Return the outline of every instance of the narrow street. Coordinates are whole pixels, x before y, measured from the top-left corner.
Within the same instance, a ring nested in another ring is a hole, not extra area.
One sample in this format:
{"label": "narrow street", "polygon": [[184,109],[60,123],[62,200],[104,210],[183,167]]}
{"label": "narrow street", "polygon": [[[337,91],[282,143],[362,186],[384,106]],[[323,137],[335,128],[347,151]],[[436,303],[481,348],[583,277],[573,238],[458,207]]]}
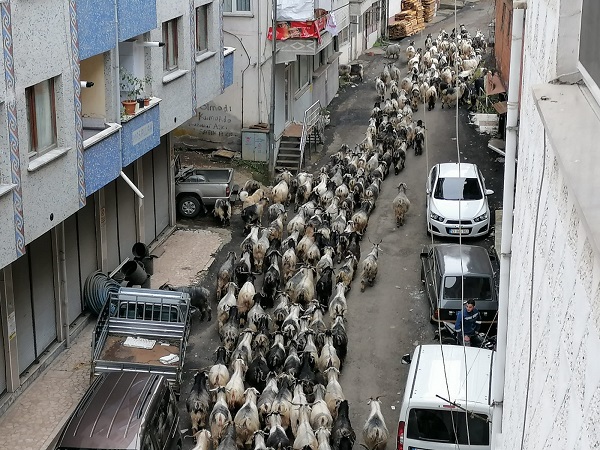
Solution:
{"label": "narrow street", "polygon": [[[429,309],[421,286],[419,254],[422,246],[432,241],[426,234],[425,197],[425,182],[430,166],[440,162],[456,162],[458,146],[461,162],[477,163],[485,177],[487,187],[496,192],[489,198],[490,210],[501,209],[503,165],[499,156],[487,148],[488,135],[481,136],[468,122],[468,112],[462,107],[456,122],[456,109],[441,109],[439,101],[434,111],[426,111],[421,105],[413,120],[423,119],[427,128],[425,152],[418,157],[409,149],[405,169],[396,177],[392,171],[384,183],[361,245],[362,259],[372,248],[371,242],[382,241],[378,275],[374,286],[360,292],[360,282],[355,280],[348,295],[347,329],[349,338],[348,355],[339,380],[350,405],[350,418],[357,436],[356,448],[362,440],[362,428],[370,410],[367,402],[370,397],[382,396],[382,409],[390,434],[388,449],[395,446],[398,415],[408,368],[400,363],[401,355],[412,352],[417,344],[433,342],[433,330],[428,317]],[[365,67],[365,82],[359,85],[347,84],[328,108],[331,114],[331,123],[326,129],[326,139],[323,151],[314,156],[310,171],[317,172],[322,164],[345,143],[352,147],[362,141],[376,96],[374,81],[388,61],[377,48],[373,55],[363,55],[361,61]],[[186,382],[182,391],[182,428],[188,428],[189,420],[184,403],[195,371],[213,365],[213,352],[221,344],[216,330],[214,292],[217,272],[229,251],[240,252],[239,245],[243,238],[241,218],[237,207],[231,222],[232,239],[215,256],[215,261],[202,282],[213,294],[213,322],[208,326],[195,316],[186,365]],[[488,5],[477,5],[462,9],[455,20],[474,33],[477,29],[486,30],[493,13]],[[407,183],[411,207],[403,227],[396,228],[392,206],[399,182]],[[436,36],[440,29],[452,30],[455,21],[449,18],[426,29],[422,35],[414,37],[417,46],[422,46],[428,32]],[[490,248],[493,242],[493,231],[486,239],[467,241]],[[197,219],[192,226],[213,226],[212,217]],[[406,74],[406,58],[403,51],[396,65]],[[413,38],[406,38],[399,42],[403,50]],[[183,448],[192,448],[192,439],[187,439]]]}

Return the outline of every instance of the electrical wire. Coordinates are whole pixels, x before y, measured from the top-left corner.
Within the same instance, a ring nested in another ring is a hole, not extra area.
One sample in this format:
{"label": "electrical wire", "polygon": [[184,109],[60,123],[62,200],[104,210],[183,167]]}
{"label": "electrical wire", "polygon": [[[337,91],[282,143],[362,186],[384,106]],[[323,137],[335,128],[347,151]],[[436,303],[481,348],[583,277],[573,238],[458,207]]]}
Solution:
{"label": "electrical wire", "polygon": [[[533,241],[531,255],[531,265],[530,278],[532,281],[531,288],[529,291],[529,340],[528,363],[527,376],[526,391],[521,438],[521,444],[520,448],[524,449],[525,433],[525,428],[528,416],[528,406],[530,389],[533,340],[532,334],[533,330],[533,298],[535,266],[535,258],[537,238],[537,232],[539,224],[539,218],[541,199],[542,195],[538,195],[536,202],[536,209]],[[542,190],[545,178],[547,145],[545,128],[544,130],[544,150],[542,159],[542,163],[540,185],[540,194]]]}

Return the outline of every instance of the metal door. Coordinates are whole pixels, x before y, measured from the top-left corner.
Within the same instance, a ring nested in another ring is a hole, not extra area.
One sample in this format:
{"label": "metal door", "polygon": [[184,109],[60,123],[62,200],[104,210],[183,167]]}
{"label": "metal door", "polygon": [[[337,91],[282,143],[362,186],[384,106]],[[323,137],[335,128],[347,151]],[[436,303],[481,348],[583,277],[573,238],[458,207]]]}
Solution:
{"label": "metal door", "polygon": [[[88,276],[99,268],[97,254],[96,225],[95,205],[94,196],[92,195],[87,198],[86,206],[78,211],[76,215],[78,248],[78,259],[80,286],[78,286],[80,294],[82,291],[83,284]],[[76,317],[69,315],[70,324]],[[68,239],[70,235],[64,237]]]}
{"label": "metal door", "polygon": [[166,143],[166,139],[163,137],[159,146],[152,151],[153,161],[154,180],[155,226],[155,237],[157,236],[169,226],[169,192],[168,185],[169,181],[168,172],[170,167],[169,152]]}
{"label": "metal door", "polygon": [[284,104],[285,124],[286,127],[291,121],[292,116],[291,109],[292,104],[291,99],[291,81],[292,83],[291,69],[292,65],[288,64],[285,68],[284,75]]}
{"label": "metal door", "polygon": [[119,256],[118,225],[117,203],[116,196],[116,181],[113,181],[103,188],[105,196],[105,211],[107,258],[107,268],[110,272],[120,264]]}
{"label": "metal door", "polygon": [[72,215],[64,221],[64,235],[66,274],[67,317],[69,325],[81,314],[83,309],[81,291],[81,285],[79,261],[79,250],[77,224],[77,214]]}
{"label": "metal door", "polygon": [[23,373],[36,359],[35,341],[34,337],[33,316],[31,297],[30,281],[29,276],[30,272],[28,256],[29,252],[15,261],[12,265],[13,287],[15,306],[15,313],[17,337],[19,373]]}
{"label": "metal door", "polygon": [[35,333],[36,349],[36,358],[40,355],[52,342],[56,340],[56,306],[54,284],[54,274],[52,245],[51,238],[51,233],[47,232],[31,243],[28,250],[29,260],[30,266],[31,288],[33,303],[33,321]]}
{"label": "metal door", "polygon": [[[4,339],[3,341],[4,331],[0,320],[0,394],[4,393],[6,389],[6,370],[4,354]],[[4,314],[1,309],[0,307],[0,314]]]}
{"label": "metal door", "polygon": [[155,208],[154,182],[153,161],[152,152],[148,152],[142,157],[143,177],[143,192],[145,197],[143,202],[144,206],[144,231],[145,229],[144,243],[149,244],[155,239],[156,235]]}
{"label": "metal door", "polygon": [[[137,240],[136,235],[135,202],[134,198],[135,194],[129,186],[120,176],[116,181],[118,229],[119,251],[119,260],[122,261],[128,257],[132,257],[131,249]],[[134,179],[133,163],[122,170],[129,179]]]}

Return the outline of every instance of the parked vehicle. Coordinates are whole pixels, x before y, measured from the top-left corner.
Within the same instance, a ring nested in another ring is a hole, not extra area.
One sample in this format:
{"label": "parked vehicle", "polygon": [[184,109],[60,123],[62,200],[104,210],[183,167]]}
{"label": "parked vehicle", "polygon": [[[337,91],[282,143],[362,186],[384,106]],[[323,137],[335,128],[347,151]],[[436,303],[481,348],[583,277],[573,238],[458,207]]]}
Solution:
{"label": "parked vehicle", "polygon": [[186,349],[190,328],[190,295],[180,292],[131,288],[120,288],[117,293],[113,293],[100,312],[93,337],[92,350],[91,379],[104,372],[147,372],[160,374],[166,377],[176,394],[179,395]]}
{"label": "parked vehicle", "polygon": [[142,450],[153,449],[180,450],[182,446],[182,437],[179,427],[179,412],[176,400],[166,378],[158,374],[133,372],[115,372],[102,374],[96,378],[68,420],[59,437],[55,450],[90,449],[125,449]]}
{"label": "parked vehicle", "polygon": [[449,237],[464,236],[474,237],[487,235],[490,230],[490,212],[487,197],[495,192],[485,188],[485,180],[477,166],[469,163],[444,163],[433,166],[429,174],[426,187],[427,201],[427,232],[439,236]]}
{"label": "parked vehicle", "polygon": [[483,450],[490,449],[491,417],[491,390],[492,368],[494,361],[494,352],[486,349],[433,344],[417,346],[412,357],[405,355],[401,361],[410,365],[399,417],[397,437],[397,450],[421,449],[438,450],[447,450],[459,448],[466,450]]}
{"label": "parked vehicle", "polygon": [[192,167],[179,167],[176,159],[175,194],[178,213],[185,218],[193,218],[197,216],[201,213],[213,208],[218,199],[230,200],[232,193],[234,194],[237,190],[233,185],[233,168],[224,168],[204,169]]}
{"label": "parked vehicle", "polygon": [[496,321],[498,306],[495,275],[489,253],[486,249],[480,246],[452,244],[430,244],[424,246],[420,254],[421,264],[421,278],[429,304],[432,323],[447,321],[454,324],[456,320],[456,315],[463,307],[463,303],[469,299],[474,299],[481,316],[481,324],[488,326]]}

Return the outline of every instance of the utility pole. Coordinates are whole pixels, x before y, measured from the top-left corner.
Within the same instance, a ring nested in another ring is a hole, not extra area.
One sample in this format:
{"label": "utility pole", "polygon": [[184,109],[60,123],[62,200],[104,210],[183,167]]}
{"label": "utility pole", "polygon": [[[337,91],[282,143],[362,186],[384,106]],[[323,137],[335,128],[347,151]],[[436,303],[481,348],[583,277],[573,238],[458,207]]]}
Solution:
{"label": "utility pole", "polygon": [[275,87],[276,73],[276,49],[277,13],[277,0],[272,0],[272,56],[271,79],[271,93],[270,116],[269,120],[270,124],[269,143],[270,148],[268,162],[269,160],[269,166],[268,168],[270,177],[274,177],[275,161],[275,149],[276,145],[275,132],[275,97],[276,91]]}

